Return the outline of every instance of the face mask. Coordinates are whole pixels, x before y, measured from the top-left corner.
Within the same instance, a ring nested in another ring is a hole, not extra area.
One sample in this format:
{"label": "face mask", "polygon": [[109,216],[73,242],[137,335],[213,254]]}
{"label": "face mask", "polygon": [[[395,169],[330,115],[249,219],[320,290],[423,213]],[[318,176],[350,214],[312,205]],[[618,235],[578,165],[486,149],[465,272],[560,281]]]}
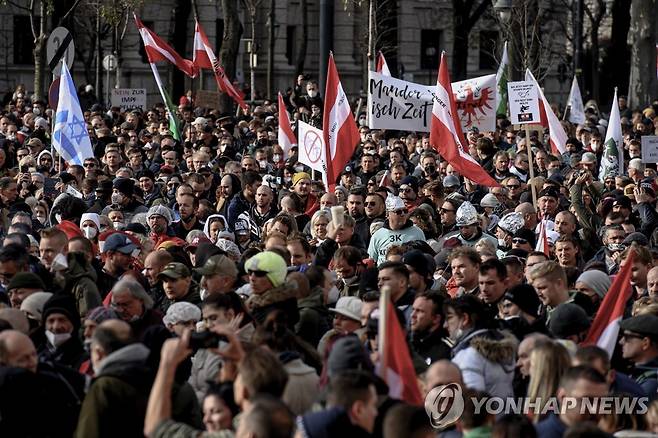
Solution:
{"label": "face mask", "polygon": [[55,219],[57,223],[61,223],[62,222],[62,218],[61,214],[57,213],[56,215],[55,213]]}
{"label": "face mask", "polygon": [[83,347],[85,351],[89,354],[90,354],[91,350],[91,346],[92,340],[90,339],[85,339],[83,343]]}
{"label": "face mask", "polygon": [[38,108],[33,108],[32,113],[36,116],[40,115],[41,113],[40,109]]}
{"label": "face mask", "polygon": [[292,178],[290,177],[284,177],[284,181],[286,184],[290,184],[292,182]]}
{"label": "face mask", "polygon": [[625,244],[611,243],[605,246],[611,252],[617,252],[624,251],[626,248]]}
{"label": "face mask", "polygon": [[273,157],[273,161],[276,163],[280,162],[282,157],[280,154],[274,154]]}
{"label": "face mask", "polygon": [[599,150],[600,146],[599,144],[590,144],[590,146],[593,152],[597,152]]}
{"label": "face mask", "polygon": [[45,224],[46,222],[46,217],[44,216],[36,216],[37,220],[42,224]]}
{"label": "face mask", "polygon": [[113,221],[113,225],[114,229],[118,230],[122,230],[124,227],[124,223],[120,221]]}
{"label": "face mask", "polygon": [[69,333],[56,334],[52,332],[47,330],[46,329],[45,334],[50,344],[57,348],[71,338],[71,334]]}
{"label": "face mask", "polygon": [[547,175],[550,176],[558,173],[559,169],[557,168],[548,168],[547,171]]}
{"label": "face mask", "polygon": [[207,289],[203,288],[202,287],[199,291],[202,302],[208,296],[208,292]]}
{"label": "face mask", "polygon": [[12,141],[14,141],[16,138],[17,137],[13,134],[9,134],[6,136],[7,140]]}
{"label": "face mask", "polygon": [[425,169],[426,174],[430,175],[434,175],[436,172],[436,166],[432,165],[427,165]]}
{"label": "face mask", "polygon": [[93,239],[97,234],[97,229],[92,226],[85,226],[82,231],[83,231],[84,236],[88,239]]}
{"label": "face mask", "polygon": [[262,169],[266,169],[268,164],[267,160],[260,160],[259,162],[258,160],[259,168]]}
{"label": "face mask", "polygon": [[366,126],[367,122],[368,121],[364,118],[360,118],[359,121],[359,125],[362,126]]}
{"label": "face mask", "polygon": [[64,270],[68,268],[68,263],[66,258],[67,257],[60,253],[54,257],[51,267],[51,270],[54,271]]}
{"label": "face mask", "polygon": [[309,97],[314,98],[318,95],[318,94],[317,90],[308,90],[308,93]]}
{"label": "face mask", "polygon": [[124,199],[124,197],[122,194],[118,193],[113,193],[111,196],[111,203],[114,204],[121,204]]}
{"label": "face mask", "polygon": [[175,197],[176,189],[170,189],[172,190],[168,190],[166,194],[169,199],[173,199]]}

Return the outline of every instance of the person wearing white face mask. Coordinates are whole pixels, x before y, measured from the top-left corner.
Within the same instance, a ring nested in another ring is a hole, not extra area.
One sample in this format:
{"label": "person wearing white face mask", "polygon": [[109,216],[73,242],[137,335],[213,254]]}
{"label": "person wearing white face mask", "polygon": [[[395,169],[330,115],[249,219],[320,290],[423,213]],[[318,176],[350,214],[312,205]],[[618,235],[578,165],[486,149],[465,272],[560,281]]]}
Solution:
{"label": "person wearing white face mask", "polygon": [[77,369],[86,358],[86,354],[81,341],[77,334],[80,326],[80,318],[77,311],[74,298],[69,295],[56,294],[52,296],[44,305],[42,316],[44,323],[46,340],[37,348],[40,361],[49,362]]}
{"label": "person wearing white face mask", "polygon": [[98,214],[94,213],[84,213],[81,217],[80,224],[80,228],[84,236],[85,237],[94,243],[98,244],[98,235],[100,232],[100,219]]}

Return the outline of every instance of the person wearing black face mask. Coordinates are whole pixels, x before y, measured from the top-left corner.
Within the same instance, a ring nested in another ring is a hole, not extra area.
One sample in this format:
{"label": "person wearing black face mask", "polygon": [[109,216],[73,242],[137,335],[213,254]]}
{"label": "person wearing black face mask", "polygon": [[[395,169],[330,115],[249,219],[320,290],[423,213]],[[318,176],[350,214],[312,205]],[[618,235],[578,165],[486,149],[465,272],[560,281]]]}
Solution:
{"label": "person wearing black face mask", "polygon": [[426,151],[422,153],[420,160],[420,167],[421,171],[419,177],[421,177],[427,182],[435,181],[440,179],[437,163],[436,154],[430,151]]}

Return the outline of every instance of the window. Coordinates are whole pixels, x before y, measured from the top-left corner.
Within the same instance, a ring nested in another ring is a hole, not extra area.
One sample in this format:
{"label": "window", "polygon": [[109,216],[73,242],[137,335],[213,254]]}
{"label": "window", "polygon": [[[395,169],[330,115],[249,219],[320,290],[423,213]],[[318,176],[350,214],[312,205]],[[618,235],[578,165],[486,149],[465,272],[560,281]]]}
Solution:
{"label": "window", "polygon": [[296,34],[297,26],[286,26],[286,57],[289,65],[293,65],[295,64],[297,49],[297,32]]}
{"label": "window", "polygon": [[[28,16],[13,16],[14,34],[14,64],[34,65],[34,58],[33,54],[34,46],[34,42],[30,28],[30,20]],[[36,16],[35,19],[39,20]]]}
{"label": "window", "polygon": [[433,29],[421,29],[421,45],[420,58],[421,62],[420,69],[432,69],[437,70],[439,65],[441,36],[442,32],[441,30]]}
{"label": "window", "polygon": [[498,31],[482,30],[479,33],[479,68],[482,70],[497,70],[498,64],[494,56],[496,52],[496,45],[498,38]]}
{"label": "window", "polygon": [[[145,49],[142,38],[140,36],[139,41],[139,54],[141,58],[142,62],[146,63],[150,63],[149,62]],[[153,21],[142,20],[143,26],[149,29],[153,31],[153,27],[154,23]]]}
{"label": "window", "polygon": [[223,42],[224,24],[224,20],[222,19],[217,19],[216,22],[216,43],[215,54],[219,59],[219,54],[222,47]]}

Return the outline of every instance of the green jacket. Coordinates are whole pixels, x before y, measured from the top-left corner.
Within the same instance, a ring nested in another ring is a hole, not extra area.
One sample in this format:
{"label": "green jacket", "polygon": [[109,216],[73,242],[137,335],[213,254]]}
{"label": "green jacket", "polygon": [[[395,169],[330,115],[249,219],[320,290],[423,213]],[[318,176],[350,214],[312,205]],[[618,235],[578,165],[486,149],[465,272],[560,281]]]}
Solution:
{"label": "green jacket", "polygon": [[295,327],[295,333],[310,344],[316,346],[324,333],[328,331],[331,327],[329,322],[330,320],[329,312],[324,304],[324,298],[323,291],[320,287],[316,287],[310,293],[308,297],[298,299],[298,306],[300,318]]}
{"label": "green jacket", "polygon": [[102,305],[102,302],[98,288],[96,284],[97,280],[97,273],[82,253],[72,252],[67,255],[68,268],[64,271],[59,273],[55,276],[55,282],[66,292],[72,294],[76,301],[76,306],[81,319],[85,316],[89,310]]}

